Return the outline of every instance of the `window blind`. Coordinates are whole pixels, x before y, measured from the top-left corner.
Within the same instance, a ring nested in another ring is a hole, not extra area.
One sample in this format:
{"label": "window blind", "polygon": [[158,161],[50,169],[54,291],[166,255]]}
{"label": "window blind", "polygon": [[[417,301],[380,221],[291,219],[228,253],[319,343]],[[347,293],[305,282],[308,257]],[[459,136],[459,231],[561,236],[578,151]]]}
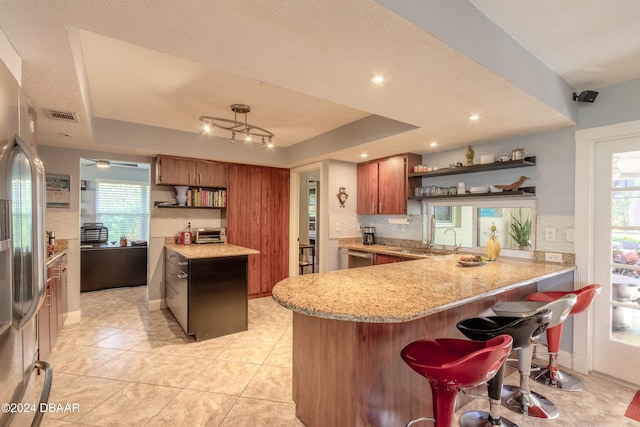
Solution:
{"label": "window blind", "polygon": [[150,220],[149,205],[149,185],[143,182],[102,179],[96,179],[96,222],[102,222],[109,230],[109,237],[111,241],[124,237],[130,240],[149,240],[149,224]]}

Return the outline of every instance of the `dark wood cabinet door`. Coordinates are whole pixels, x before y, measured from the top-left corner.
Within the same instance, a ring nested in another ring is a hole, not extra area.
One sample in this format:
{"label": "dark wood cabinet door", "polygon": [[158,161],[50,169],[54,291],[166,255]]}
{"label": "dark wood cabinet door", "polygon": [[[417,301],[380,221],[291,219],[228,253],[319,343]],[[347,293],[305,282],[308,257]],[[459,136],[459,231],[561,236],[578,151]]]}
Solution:
{"label": "dark wood cabinet door", "polygon": [[51,297],[49,285],[46,290],[44,302],[38,312],[37,319],[38,350],[39,360],[47,361],[51,350],[50,331],[51,324],[50,316],[51,310],[50,306],[51,302]]}
{"label": "dark wood cabinet door", "polygon": [[[227,200],[227,238],[229,243],[261,251],[261,229],[260,225],[262,168],[248,165],[230,164]],[[253,296],[261,293],[261,254],[249,255],[248,266],[248,295]]]}
{"label": "dark wood cabinet door", "polygon": [[195,159],[167,156],[158,156],[156,159],[156,185],[198,185],[196,181]]}
{"label": "dark wood cabinet door", "polygon": [[288,277],[289,245],[289,191],[290,173],[289,169],[264,168],[262,174],[262,208],[261,213],[262,217],[261,272],[262,276],[261,287],[261,294],[269,294],[277,282]]}
{"label": "dark wood cabinet door", "polygon": [[381,160],[378,164],[378,189],[379,205],[378,214],[406,214],[408,196],[406,193],[407,182],[406,165],[406,158],[401,156],[395,156]]}
{"label": "dark wood cabinet door", "polygon": [[358,187],[357,192],[357,214],[368,215],[378,213],[378,162],[372,162],[370,163],[366,163],[358,164],[357,169],[357,183]]}
{"label": "dark wood cabinet door", "polygon": [[198,161],[195,163],[196,183],[197,185],[207,187],[222,188],[226,188],[228,183],[228,167],[227,163],[211,161]]}
{"label": "dark wood cabinet door", "polygon": [[402,262],[412,260],[411,258],[402,257],[390,255],[382,254],[376,254],[375,257],[375,265],[386,264],[391,263]]}

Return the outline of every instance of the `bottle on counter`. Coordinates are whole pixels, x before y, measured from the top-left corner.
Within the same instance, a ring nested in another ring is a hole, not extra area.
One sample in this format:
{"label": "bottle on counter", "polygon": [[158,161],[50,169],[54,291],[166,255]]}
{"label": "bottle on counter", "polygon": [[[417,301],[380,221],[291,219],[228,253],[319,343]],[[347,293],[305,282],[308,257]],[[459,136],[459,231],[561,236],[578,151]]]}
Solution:
{"label": "bottle on counter", "polygon": [[190,245],[192,242],[192,236],[190,222],[188,222],[188,225],[186,229],[181,233],[180,238],[180,243],[184,245]]}

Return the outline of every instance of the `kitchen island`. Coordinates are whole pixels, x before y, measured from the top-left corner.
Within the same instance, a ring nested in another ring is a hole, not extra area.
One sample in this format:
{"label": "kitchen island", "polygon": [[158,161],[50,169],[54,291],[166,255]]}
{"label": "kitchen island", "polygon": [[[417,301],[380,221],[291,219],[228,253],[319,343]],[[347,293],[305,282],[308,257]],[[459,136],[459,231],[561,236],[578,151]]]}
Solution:
{"label": "kitchen island", "polygon": [[296,404],[296,415],[306,426],[387,426],[404,425],[413,418],[432,415],[430,387],[428,381],[415,373],[400,358],[400,350],[414,340],[442,337],[465,338],[457,331],[456,323],[464,318],[490,313],[490,307],[500,300],[521,300],[528,294],[537,290],[537,284],[566,275],[566,280],[573,282],[574,266],[502,259],[477,267],[460,267],[454,255],[430,257],[420,260],[291,277],[279,282],[273,290],[273,299],[293,312],[293,399]]}
{"label": "kitchen island", "polygon": [[256,250],[224,243],[187,245],[165,244],[165,297],[167,305],[183,328],[186,334],[193,335],[196,341],[200,341],[247,330],[248,326],[248,270],[248,255],[260,253]]}

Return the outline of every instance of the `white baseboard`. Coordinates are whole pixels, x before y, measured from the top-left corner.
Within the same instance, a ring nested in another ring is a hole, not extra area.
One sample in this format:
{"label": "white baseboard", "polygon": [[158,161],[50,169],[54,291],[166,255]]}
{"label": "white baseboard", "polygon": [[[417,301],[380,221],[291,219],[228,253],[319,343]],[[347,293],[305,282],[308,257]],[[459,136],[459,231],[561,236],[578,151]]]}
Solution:
{"label": "white baseboard", "polygon": [[151,311],[157,311],[167,307],[164,299],[158,299],[154,300],[149,300],[148,303],[148,310]]}
{"label": "white baseboard", "polygon": [[81,310],[76,310],[78,311],[67,312],[67,317],[64,323],[65,325],[69,324],[73,324],[80,323],[81,317]]}

